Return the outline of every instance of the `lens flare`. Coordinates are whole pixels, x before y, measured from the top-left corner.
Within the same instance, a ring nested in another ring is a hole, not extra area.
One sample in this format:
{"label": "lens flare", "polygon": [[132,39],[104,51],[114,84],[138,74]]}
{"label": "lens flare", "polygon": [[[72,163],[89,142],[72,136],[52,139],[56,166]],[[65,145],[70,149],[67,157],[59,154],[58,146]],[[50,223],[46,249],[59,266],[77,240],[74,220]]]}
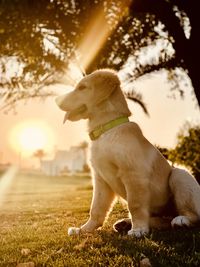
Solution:
{"label": "lens flare", "polygon": [[2,206],[6,197],[7,191],[8,191],[11,184],[18,171],[18,168],[15,166],[11,166],[6,172],[3,176],[0,177],[0,207]]}

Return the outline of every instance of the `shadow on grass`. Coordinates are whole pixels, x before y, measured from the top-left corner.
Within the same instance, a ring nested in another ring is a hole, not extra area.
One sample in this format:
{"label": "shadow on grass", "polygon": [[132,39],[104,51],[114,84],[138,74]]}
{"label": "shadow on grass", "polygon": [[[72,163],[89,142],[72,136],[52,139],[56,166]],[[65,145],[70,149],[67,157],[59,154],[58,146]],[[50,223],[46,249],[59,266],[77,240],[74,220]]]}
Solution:
{"label": "shadow on grass", "polygon": [[[133,266],[139,266],[140,260],[145,257],[149,258],[152,266],[170,266],[168,267],[177,266],[200,266],[200,229],[195,229],[191,230],[187,229],[180,229],[182,230],[166,231],[154,231],[148,236],[141,239],[137,239],[126,235],[121,235],[113,231],[104,231],[102,230],[95,234],[95,238],[92,242],[92,246],[96,249],[100,249],[102,253],[102,258],[107,257],[107,260],[112,257],[125,257],[127,264],[128,264],[129,260],[132,260]],[[88,243],[91,247],[91,245],[88,239]],[[125,266],[132,266],[132,265],[124,265]],[[99,265],[93,265],[96,266],[101,266]],[[96,242],[93,241],[96,239]]]}

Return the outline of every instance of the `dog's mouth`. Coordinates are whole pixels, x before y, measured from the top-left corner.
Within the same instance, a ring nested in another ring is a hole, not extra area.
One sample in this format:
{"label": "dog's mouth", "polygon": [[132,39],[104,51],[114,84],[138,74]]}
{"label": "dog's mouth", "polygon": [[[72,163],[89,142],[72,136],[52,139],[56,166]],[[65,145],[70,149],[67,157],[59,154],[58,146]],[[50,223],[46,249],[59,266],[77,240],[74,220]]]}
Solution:
{"label": "dog's mouth", "polygon": [[84,104],[79,107],[70,111],[67,111],[64,117],[63,123],[67,122],[65,121],[68,120],[75,120],[73,119],[80,115],[84,113],[86,110],[87,112],[87,106]]}

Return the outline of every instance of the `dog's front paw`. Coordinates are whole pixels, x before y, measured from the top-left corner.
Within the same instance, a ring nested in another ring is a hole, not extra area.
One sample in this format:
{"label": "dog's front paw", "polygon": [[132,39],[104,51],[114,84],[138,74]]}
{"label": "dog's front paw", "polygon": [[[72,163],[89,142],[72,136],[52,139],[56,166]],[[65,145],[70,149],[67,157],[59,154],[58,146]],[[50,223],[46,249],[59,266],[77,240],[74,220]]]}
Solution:
{"label": "dog's front paw", "polygon": [[80,228],[75,227],[71,227],[69,228],[68,229],[68,235],[70,236],[75,235],[79,235],[81,230]]}
{"label": "dog's front paw", "polygon": [[171,222],[172,227],[174,228],[179,227],[190,227],[191,225],[191,223],[188,217],[184,216],[178,216],[174,218]]}
{"label": "dog's front paw", "polygon": [[148,228],[132,228],[132,229],[128,231],[128,235],[131,236],[133,236],[137,238],[140,238],[148,234],[149,231]]}

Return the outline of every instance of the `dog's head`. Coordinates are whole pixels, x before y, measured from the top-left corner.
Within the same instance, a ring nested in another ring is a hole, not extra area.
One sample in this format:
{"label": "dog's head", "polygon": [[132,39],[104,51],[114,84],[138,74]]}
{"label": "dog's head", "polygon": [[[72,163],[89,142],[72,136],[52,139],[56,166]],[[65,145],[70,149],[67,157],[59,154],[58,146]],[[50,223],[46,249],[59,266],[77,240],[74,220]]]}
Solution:
{"label": "dog's head", "polygon": [[66,120],[76,121],[81,119],[85,119],[89,118],[93,108],[109,98],[114,91],[120,88],[120,82],[118,77],[115,72],[110,70],[102,69],[103,70],[98,70],[84,77],[77,85],[73,91],[67,94],[57,97],[56,100],[57,105],[64,111],[67,112],[64,119],[64,123]]}

